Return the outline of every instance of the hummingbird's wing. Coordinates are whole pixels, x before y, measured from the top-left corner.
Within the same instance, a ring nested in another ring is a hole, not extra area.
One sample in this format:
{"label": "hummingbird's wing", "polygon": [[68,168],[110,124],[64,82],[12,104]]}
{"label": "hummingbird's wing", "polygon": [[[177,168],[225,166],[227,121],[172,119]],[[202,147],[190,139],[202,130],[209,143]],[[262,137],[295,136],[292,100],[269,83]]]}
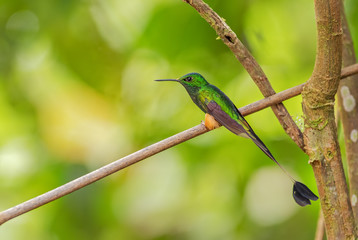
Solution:
{"label": "hummingbird's wing", "polygon": [[234,104],[234,106],[236,109],[239,119],[238,121],[229,116],[225,111],[223,111],[219,104],[212,100],[207,105],[208,109],[208,113],[214,117],[219,123],[235,134],[241,136],[252,139],[253,142],[269,157],[274,161],[277,163],[277,162],[271,153],[265,145],[261,140],[255,133],[248,123],[244,118],[236,107]]}
{"label": "hummingbird's wing", "polygon": [[210,101],[207,105],[208,109],[208,113],[214,117],[219,123],[235,134],[244,137],[249,138],[249,136],[247,132],[244,127],[237,122],[237,121],[232,118],[225,112],[221,109],[220,105],[219,105],[214,101]]}

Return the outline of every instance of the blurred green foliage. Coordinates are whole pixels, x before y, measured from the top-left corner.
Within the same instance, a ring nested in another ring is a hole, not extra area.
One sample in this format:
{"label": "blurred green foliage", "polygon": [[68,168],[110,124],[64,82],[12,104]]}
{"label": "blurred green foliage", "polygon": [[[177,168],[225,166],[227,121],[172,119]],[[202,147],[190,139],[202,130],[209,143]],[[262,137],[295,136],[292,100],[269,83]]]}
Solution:
{"label": "blurred green foliage", "polygon": [[[203,113],[192,103],[182,87],[168,83],[155,83],[153,79],[178,77],[192,71],[199,72],[229,95],[239,107],[263,98],[248,75],[223,43],[216,39],[215,33],[196,11],[182,1],[102,0],[60,1],[39,1],[3,0],[0,6],[0,209],[3,210],[56,187],[123,156],[197,124],[203,119]],[[225,129],[219,129],[184,143],[56,201],[10,221],[2,226],[0,232],[1,239],[199,239],[313,239],[319,207],[317,201],[311,207],[301,208],[295,205],[291,196],[291,184],[275,165],[250,141],[233,135]],[[313,2],[308,0],[300,1],[219,1],[209,0],[209,4],[222,16],[252,52],[268,76],[275,90],[280,91],[307,81],[314,66],[316,35]],[[246,117],[252,126],[281,163],[316,192],[314,178],[306,157],[283,131],[271,110],[267,109]],[[296,122],[302,125],[300,96],[284,102]],[[357,1],[345,1],[350,24],[358,22]],[[351,24],[354,41],[358,38],[357,26]]]}

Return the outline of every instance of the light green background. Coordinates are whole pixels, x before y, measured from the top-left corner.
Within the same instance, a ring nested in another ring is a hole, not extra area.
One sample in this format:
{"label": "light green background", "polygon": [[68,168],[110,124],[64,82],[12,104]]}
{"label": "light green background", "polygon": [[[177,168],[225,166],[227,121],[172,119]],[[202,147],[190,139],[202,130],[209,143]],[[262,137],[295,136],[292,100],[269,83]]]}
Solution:
{"label": "light green background", "polygon": [[[191,101],[182,87],[173,83],[159,83],[152,80],[163,78],[176,78],[189,72],[201,72],[209,82],[221,88],[239,108],[263,97],[243,68],[210,27],[192,7],[180,0],[122,0],[38,1],[2,0],[0,9],[0,210],[6,209],[54,188],[121,157],[200,123],[204,115]],[[139,239],[188,239],[192,240],[229,239],[257,240],[276,239],[313,239],[319,210],[319,202],[304,208],[297,206],[291,196],[291,182],[250,140],[240,138],[221,128],[175,147],[56,201],[10,221],[0,228],[0,239]],[[273,87],[278,92],[308,80],[314,65],[316,36],[313,1],[263,0],[218,1],[210,0],[209,4],[222,16],[253,54],[266,73]],[[306,155],[287,136],[269,108],[246,117],[248,121],[279,161],[299,180],[305,183],[317,193],[313,174]],[[284,102],[294,120],[302,127],[301,96]],[[358,4],[351,0],[345,3],[354,38],[357,39]]]}

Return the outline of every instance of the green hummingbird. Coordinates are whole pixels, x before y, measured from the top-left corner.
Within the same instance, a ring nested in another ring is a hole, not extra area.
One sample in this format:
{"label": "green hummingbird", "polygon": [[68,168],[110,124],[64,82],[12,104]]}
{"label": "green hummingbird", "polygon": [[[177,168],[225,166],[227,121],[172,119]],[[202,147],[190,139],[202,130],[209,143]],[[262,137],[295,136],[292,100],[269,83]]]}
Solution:
{"label": "green hummingbird", "polygon": [[311,205],[311,200],[316,201],[318,198],[307,186],[302,183],[295,180],[277,161],[266,146],[256,134],[231,100],[217,87],[208,83],[202,75],[198,73],[189,73],[177,79],[160,79],[154,81],[170,81],[179,82],[186,90],[195,104],[205,113],[205,126],[211,130],[222,125],[235,134],[244,137],[251,139],[266,155],[276,163],[291,180],[293,183],[293,197],[297,204],[301,206]]}

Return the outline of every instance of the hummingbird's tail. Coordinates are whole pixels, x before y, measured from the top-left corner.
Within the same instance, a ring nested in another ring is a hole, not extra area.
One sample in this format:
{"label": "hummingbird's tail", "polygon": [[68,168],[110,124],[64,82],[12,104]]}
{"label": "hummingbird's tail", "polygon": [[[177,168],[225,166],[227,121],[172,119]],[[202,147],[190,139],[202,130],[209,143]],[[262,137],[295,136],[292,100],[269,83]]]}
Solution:
{"label": "hummingbird's tail", "polygon": [[208,113],[214,117],[220,124],[224,126],[230,131],[237,135],[242,136],[246,136],[252,140],[268,157],[274,161],[291,180],[294,184],[293,189],[293,196],[297,204],[303,206],[311,204],[310,200],[317,200],[318,198],[308,187],[301,183],[295,180],[277,161],[266,146],[256,134],[237,108],[233,105],[235,107],[237,115],[237,119],[233,118],[224,111],[222,110],[221,106],[214,101],[209,101],[211,102],[207,103]]}
{"label": "hummingbird's tail", "polygon": [[264,153],[279,166],[286,175],[290,178],[292,182],[296,182],[296,181],[287,171],[284,167],[280,165],[278,161],[277,161],[269,150],[266,146],[261,140],[254,132],[252,129],[249,129],[248,132],[249,137]]}
{"label": "hummingbird's tail", "polygon": [[296,181],[294,182],[293,191],[293,197],[297,204],[301,206],[311,205],[310,199],[311,200],[315,201],[319,199],[318,198],[306,185],[300,182]]}
{"label": "hummingbird's tail", "polygon": [[310,199],[311,200],[315,201],[319,199],[318,198],[306,185],[302,183],[295,180],[287,171],[283,166],[278,163],[278,162],[273,156],[266,146],[261,140],[253,131],[251,128],[249,131],[249,136],[252,140],[268,157],[274,161],[291,180],[293,183],[293,197],[297,204],[301,206],[311,205]]}

